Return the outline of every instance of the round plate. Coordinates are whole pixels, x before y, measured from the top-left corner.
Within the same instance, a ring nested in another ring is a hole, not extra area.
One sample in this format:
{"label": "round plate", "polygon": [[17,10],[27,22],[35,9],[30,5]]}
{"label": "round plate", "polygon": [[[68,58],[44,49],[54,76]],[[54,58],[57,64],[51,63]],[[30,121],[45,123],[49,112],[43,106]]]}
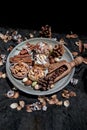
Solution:
{"label": "round plate", "polygon": [[[15,47],[10,53],[7,58],[6,67],[6,72],[9,79],[15,87],[16,87],[20,90],[28,94],[37,95],[47,95],[52,94],[59,91],[65,87],[70,81],[73,76],[74,72],[75,72],[75,68],[73,68],[71,72],[66,76],[57,82],[55,83],[55,87],[51,89],[45,91],[35,90],[30,86],[25,86],[23,82],[22,84],[22,81],[17,79],[12,76],[10,69],[10,65],[9,58],[13,56],[18,54],[19,53],[18,49],[20,49],[20,50],[24,47],[27,42],[29,42],[31,44],[35,44],[42,41],[43,42],[45,42],[54,46],[56,44],[58,44],[58,42],[53,39],[45,38],[33,38],[31,39],[30,39],[26,41],[22,42]],[[65,61],[71,62],[73,59],[72,53],[70,52],[68,48],[64,46],[65,52],[63,56],[62,55],[62,59],[67,60]]]}

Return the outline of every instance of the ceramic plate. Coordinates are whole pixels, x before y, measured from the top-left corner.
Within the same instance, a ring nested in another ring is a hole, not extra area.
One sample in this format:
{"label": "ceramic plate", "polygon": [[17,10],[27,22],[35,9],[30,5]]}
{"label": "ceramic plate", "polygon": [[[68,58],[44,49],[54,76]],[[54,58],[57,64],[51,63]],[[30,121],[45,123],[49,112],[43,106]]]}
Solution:
{"label": "ceramic plate", "polygon": [[[29,42],[31,44],[36,44],[38,42],[42,42],[40,41],[45,42],[49,44],[52,44],[54,46],[55,44],[59,44],[58,43],[56,40],[47,38],[32,38],[19,44],[11,51],[7,58],[6,67],[6,72],[9,79],[15,87],[16,87],[20,90],[28,94],[35,95],[47,95],[55,93],[59,91],[65,87],[66,87],[66,86],[70,81],[73,76],[75,69],[74,67],[71,72],[66,76],[57,82],[55,83],[55,87],[51,89],[45,91],[35,90],[30,86],[25,86],[23,82],[22,81],[15,78],[13,76],[11,73],[10,69],[10,65],[9,58],[13,56],[18,54],[19,53],[18,49],[20,49],[20,50],[24,47],[27,42]],[[64,46],[65,52],[63,56],[62,55],[62,59],[67,60],[65,61],[71,62],[73,59],[72,53],[70,52],[68,48]]]}

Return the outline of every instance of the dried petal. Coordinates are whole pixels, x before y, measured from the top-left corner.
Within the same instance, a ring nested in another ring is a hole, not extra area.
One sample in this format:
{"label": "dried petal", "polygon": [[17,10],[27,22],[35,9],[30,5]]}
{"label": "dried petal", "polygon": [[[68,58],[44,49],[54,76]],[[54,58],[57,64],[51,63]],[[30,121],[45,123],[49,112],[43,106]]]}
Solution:
{"label": "dried petal", "polygon": [[69,100],[65,100],[64,102],[64,106],[67,107],[69,107],[70,103]]}
{"label": "dried petal", "polygon": [[2,60],[1,62],[0,60],[0,66],[4,65],[3,64]]}
{"label": "dried petal", "polygon": [[15,92],[14,96],[13,97],[14,99],[15,97],[15,99],[19,97],[19,92]]}
{"label": "dried petal", "polygon": [[38,99],[42,104],[45,100],[45,99],[41,97],[38,97]]}
{"label": "dried petal", "polygon": [[78,79],[74,78],[71,78],[70,82],[74,85],[76,85],[78,83]]}
{"label": "dried petal", "polygon": [[6,74],[4,72],[2,75],[2,78],[6,78]]}
{"label": "dried petal", "polygon": [[19,101],[19,104],[23,109],[25,105],[25,102],[23,101]]}
{"label": "dried petal", "polygon": [[31,105],[26,105],[26,111],[28,112],[32,112],[32,110],[30,106]]}
{"label": "dried petal", "polygon": [[81,54],[84,50],[84,46],[81,40],[80,40],[77,42],[74,43],[79,47],[79,51]]}
{"label": "dried petal", "polygon": [[30,38],[33,38],[35,36],[31,33],[29,34]]}
{"label": "dried petal", "polygon": [[51,98],[53,99],[57,99],[57,95],[55,94],[56,95],[52,95]]}
{"label": "dried petal", "polygon": [[68,94],[62,93],[62,97],[67,98],[69,98],[69,94],[67,93]]}
{"label": "dried petal", "polygon": [[84,50],[84,46],[81,40],[79,42],[79,51],[82,53]]}
{"label": "dried petal", "polygon": [[13,103],[9,106],[13,109],[15,109],[19,106],[18,105],[17,103]]}
{"label": "dried petal", "polygon": [[47,106],[43,106],[42,109],[44,111],[48,110],[47,109]]}
{"label": "dried petal", "polygon": [[76,93],[72,91],[69,93],[70,98],[71,97],[76,96]]}
{"label": "dried petal", "polygon": [[83,63],[87,64],[87,58],[84,58]]}
{"label": "dried petal", "polygon": [[0,78],[2,78],[2,74],[4,73],[0,72]]}
{"label": "dried petal", "polygon": [[19,112],[22,108],[22,106],[18,105],[17,108],[17,109]]}
{"label": "dried petal", "polygon": [[52,105],[53,104],[55,104],[55,102],[52,98],[51,101],[50,99],[48,103]]}
{"label": "dried petal", "polygon": [[87,43],[84,43],[84,48],[87,49]]}
{"label": "dried petal", "polygon": [[61,106],[63,103],[63,101],[59,101],[55,103],[57,104],[55,105],[57,105]]}
{"label": "dried petal", "polygon": [[78,52],[72,52],[72,54],[74,57],[78,55]]}
{"label": "dried petal", "polygon": [[12,51],[14,47],[12,46],[11,46],[6,50],[8,51]]}

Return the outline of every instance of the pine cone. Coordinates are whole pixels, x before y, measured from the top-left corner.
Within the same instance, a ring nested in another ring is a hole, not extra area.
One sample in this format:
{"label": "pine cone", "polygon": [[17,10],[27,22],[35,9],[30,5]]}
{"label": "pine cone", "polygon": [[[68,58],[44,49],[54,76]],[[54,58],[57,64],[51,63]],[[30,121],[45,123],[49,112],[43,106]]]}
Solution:
{"label": "pine cone", "polygon": [[51,27],[48,25],[43,26],[41,27],[40,36],[42,37],[51,38],[52,35],[51,31]]}
{"label": "pine cone", "polygon": [[62,44],[58,44],[56,45],[55,45],[51,54],[51,55],[54,59],[56,57],[61,58],[61,57],[64,53],[64,48]]}

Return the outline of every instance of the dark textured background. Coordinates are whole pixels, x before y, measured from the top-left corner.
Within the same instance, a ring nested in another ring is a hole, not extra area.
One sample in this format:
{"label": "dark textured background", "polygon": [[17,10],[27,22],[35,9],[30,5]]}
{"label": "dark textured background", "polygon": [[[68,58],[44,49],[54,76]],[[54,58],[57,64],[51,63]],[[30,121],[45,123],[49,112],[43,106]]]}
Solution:
{"label": "dark textured background", "polygon": [[[39,110],[41,111],[34,111],[30,113],[26,112],[26,108],[24,108],[20,111],[15,110],[10,108],[10,104],[14,102],[18,102],[21,100],[25,101],[25,104],[29,104],[33,103],[37,101],[37,97],[35,96],[29,95],[20,91],[19,90],[19,95],[20,95],[17,99],[7,98],[5,95],[11,88],[13,86],[7,77],[4,79],[0,78],[0,130],[87,130],[87,65],[83,64],[79,65],[81,66],[76,67],[76,71],[73,77],[79,80],[77,85],[74,86],[70,83],[67,85],[65,89],[76,92],[76,97],[71,97],[69,98],[70,104],[71,105],[67,108],[62,105],[63,106],[52,105],[48,105],[47,111]],[[64,36],[59,35],[61,34],[55,34],[51,36],[58,38],[57,39],[59,40],[62,36],[66,42],[67,42],[67,46],[70,50],[71,51],[75,51],[79,52],[78,49],[78,47],[74,43],[80,39],[80,37],[76,39],[67,39],[64,34]],[[16,46],[17,44],[17,42],[12,40],[6,43],[2,40],[0,38],[0,53],[6,54],[7,57],[9,53],[7,50],[10,45],[12,46]],[[21,34],[23,37],[26,36],[32,31],[26,30],[20,30],[19,28],[18,33]],[[61,96],[62,90],[61,91],[56,93],[60,101],[61,100],[66,100]],[[6,72],[5,66],[5,62],[1,67],[0,65],[0,71],[5,72]],[[0,32],[2,32],[3,34],[8,30],[5,28],[0,28]],[[36,38],[38,35],[38,31],[36,34]],[[86,55],[87,53],[87,52],[85,53]]]}

